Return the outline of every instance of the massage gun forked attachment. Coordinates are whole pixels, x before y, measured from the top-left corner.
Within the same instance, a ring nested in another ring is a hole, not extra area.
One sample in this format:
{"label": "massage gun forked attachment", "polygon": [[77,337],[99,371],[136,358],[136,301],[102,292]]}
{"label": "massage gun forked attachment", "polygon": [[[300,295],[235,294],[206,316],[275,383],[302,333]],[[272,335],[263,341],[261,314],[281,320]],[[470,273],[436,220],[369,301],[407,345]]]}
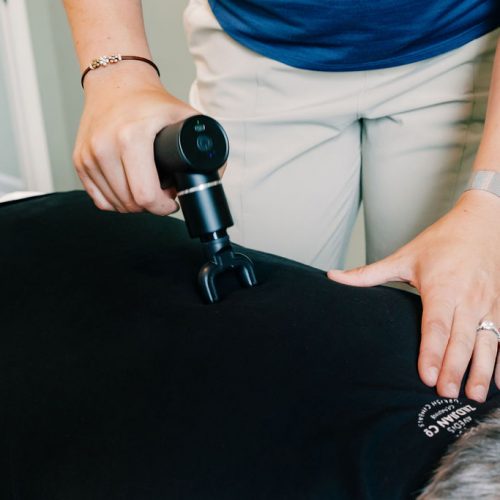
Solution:
{"label": "massage gun forked attachment", "polygon": [[216,278],[225,271],[236,272],[243,287],[251,287],[257,284],[252,261],[245,255],[234,252],[226,229],[234,224],[218,172],[219,168],[226,162],[229,150],[227,137],[223,128],[218,122],[208,116],[197,115],[169,126],[160,131],[155,140],[154,145],[155,160],[162,187],[175,186],[188,231],[192,238],[199,237],[202,243],[205,256],[208,261],[200,270],[198,280],[202,294],[208,303],[218,302],[220,298],[216,285]]}
{"label": "massage gun forked attachment", "polygon": [[239,279],[242,286],[247,287],[254,286],[257,282],[252,262],[249,257],[241,253],[235,253],[232,248],[228,235],[223,231],[213,239],[208,239],[202,238],[205,256],[209,260],[200,270],[198,277],[199,283],[207,301],[211,303],[218,302],[220,299],[216,286],[215,281],[218,275],[228,270],[232,270],[237,273]]}

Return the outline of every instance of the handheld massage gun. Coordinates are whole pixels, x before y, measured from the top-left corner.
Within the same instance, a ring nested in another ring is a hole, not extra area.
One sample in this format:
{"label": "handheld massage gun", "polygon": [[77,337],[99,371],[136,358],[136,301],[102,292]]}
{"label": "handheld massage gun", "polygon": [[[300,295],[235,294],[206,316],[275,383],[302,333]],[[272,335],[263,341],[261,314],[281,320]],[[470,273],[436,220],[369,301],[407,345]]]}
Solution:
{"label": "handheld massage gun", "polygon": [[243,287],[251,287],[257,283],[252,261],[245,255],[234,252],[226,229],[234,224],[220,179],[218,170],[227,160],[229,149],[226,133],[220,124],[209,116],[197,115],[162,129],[157,136],[154,143],[155,161],[162,187],[175,186],[189,234],[192,238],[199,237],[202,243],[205,256],[208,261],[200,270],[198,280],[204,297],[210,304],[220,300],[215,281],[216,277],[227,270],[236,272]]}

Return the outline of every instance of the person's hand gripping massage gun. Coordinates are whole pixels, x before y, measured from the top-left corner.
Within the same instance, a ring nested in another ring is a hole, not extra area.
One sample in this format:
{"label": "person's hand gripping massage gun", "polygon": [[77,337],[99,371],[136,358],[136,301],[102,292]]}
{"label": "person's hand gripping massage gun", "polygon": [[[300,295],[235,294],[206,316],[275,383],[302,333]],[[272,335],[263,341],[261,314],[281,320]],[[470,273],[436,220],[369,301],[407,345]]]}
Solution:
{"label": "person's hand gripping massage gun", "polygon": [[[418,365],[421,381],[430,386],[436,386],[439,396],[456,397],[468,366],[470,370],[466,382],[466,395],[475,400],[484,402],[492,378],[500,386],[500,366],[498,362],[498,349],[500,314],[500,199],[497,195],[500,166],[500,63],[498,54],[494,65],[485,128],[473,167],[474,172],[488,171],[488,179],[476,177],[471,190],[467,190],[444,216],[439,212],[426,229],[388,256],[372,264],[346,272],[331,270],[327,275],[333,280],[354,286],[372,286],[392,281],[406,281],[418,289],[423,301],[422,337]],[[205,108],[199,111],[178,100],[165,90],[154,67],[139,60],[128,60],[89,72],[84,80],[85,105],[74,153],[74,163],[84,187],[99,209],[126,212],[148,211],[160,215],[170,214],[177,209],[174,190],[161,190],[153,158],[153,139],[162,128],[201,111],[221,120],[226,111],[231,116],[231,110],[210,109],[208,95]],[[103,2],[95,0],[64,0],[72,30],[82,71],[96,58],[105,54],[125,54],[152,59],[145,36],[140,0],[118,0]],[[203,22],[214,23],[205,0],[191,2],[196,15],[205,15]],[[303,73],[288,66],[288,78],[282,88],[291,91],[294,75],[302,79]],[[215,23],[204,27],[215,37],[226,36]],[[415,9],[440,9],[439,4],[415,2]],[[294,219],[289,206],[276,220]],[[217,54],[218,64],[233,64],[229,57]],[[286,136],[294,124],[291,117],[288,125],[279,124]],[[302,184],[301,190],[310,189],[313,194],[320,186]],[[484,6],[491,9],[486,19],[492,19],[493,3],[485,0]],[[471,144],[463,144],[460,148],[470,156]],[[459,9],[461,2],[449,0],[450,8]],[[445,85],[450,101],[454,101],[453,89]],[[482,117],[471,116],[470,120],[481,124]],[[249,52],[246,48],[237,55],[246,58]],[[265,139],[264,130],[256,140],[256,144]],[[439,152],[440,145],[433,144],[428,148]],[[488,92],[478,88],[475,98]],[[389,143],[398,143],[392,131]],[[249,82],[237,81],[245,90]],[[424,94],[428,99],[433,94],[424,88]],[[483,53],[482,70],[488,65]],[[335,9],[334,3],[329,4],[323,9]],[[479,101],[470,108],[481,109]],[[429,125],[421,122],[419,131]],[[416,132],[409,130],[403,139]],[[389,122],[398,123],[398,119],[389,118]],[[431,108],[423,101],[422,109]],[[304,128],[299,137],[307,136]],[[296,240],[290,247],[300,246]],[[365,194],[370,185],[363,186]],[[276,233],[275,240],[283,239]],[[366,72],[360,71],[361,80]],[[302,86],[301,95],[307,90]]]}

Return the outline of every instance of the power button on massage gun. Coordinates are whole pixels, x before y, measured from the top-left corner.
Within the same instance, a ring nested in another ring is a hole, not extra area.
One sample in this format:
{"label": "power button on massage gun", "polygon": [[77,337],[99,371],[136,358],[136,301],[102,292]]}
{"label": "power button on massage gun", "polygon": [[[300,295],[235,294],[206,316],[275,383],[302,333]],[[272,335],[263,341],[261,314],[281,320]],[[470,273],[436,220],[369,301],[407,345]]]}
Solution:
{"label": "power button on massage gun", "polygon": [[155,160],[161,183],[163,187],[171,185],[175,186],[188,231],[191,237],[197,237],[201,240],[207,262],[199,272],[198,279],[202,294],[209,303],[217,302],[221,298],[216,286],[216,277],[229,269],[236,273],[243,287],[255,286],[257,282],[252,261],[246,255],[234,252],[226,229],[234,224],[218,172],[227,160],[229,149],[227,136],[223,128],[216,120],[204,115],[197,115],[165,128],[157,135],[154,144]]}
{"label": "power button on massage gun", "polygon": [[198,136],[196,144],[197,144],[197,147],[201,152],[210,153],[213,151],[213,141],[210,137],[210,136],[205,135],[202,135]]}

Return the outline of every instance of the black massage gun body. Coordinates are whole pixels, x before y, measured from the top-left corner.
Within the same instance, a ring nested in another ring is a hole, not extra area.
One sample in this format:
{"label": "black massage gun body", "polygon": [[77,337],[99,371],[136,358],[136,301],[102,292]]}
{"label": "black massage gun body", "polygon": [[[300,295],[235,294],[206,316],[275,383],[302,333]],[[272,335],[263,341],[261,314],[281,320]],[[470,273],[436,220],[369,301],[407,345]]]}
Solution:
{"label": "black massage gun body", "polygon": [[198,278],[202,293],[210,304],[220,299],[214,279],[224,271],[233,270],[237,272],[243,286],[250,287],[257,284],[252,262],[247,256],[233,251],[226,229],[234,224],[218,172],[218,170],[227,160],[229,149],[226,133],[220,124],[209,116],[197,115],[178,123],[169,126],[160,131],[155,140],[154,147],[155,160],[161,184],[165,188],[173,185],[176,189],[179,201],[190,236],[200,238],[208,262],[201,268]]}

